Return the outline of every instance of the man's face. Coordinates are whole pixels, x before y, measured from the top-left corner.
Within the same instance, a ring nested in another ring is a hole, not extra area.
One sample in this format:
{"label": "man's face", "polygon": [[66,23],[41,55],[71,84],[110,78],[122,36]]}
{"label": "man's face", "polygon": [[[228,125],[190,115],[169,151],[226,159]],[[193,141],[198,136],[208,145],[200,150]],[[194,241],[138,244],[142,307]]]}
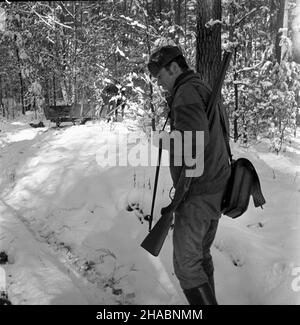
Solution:
{"label": "man's face", "polygon": [[162,68],[159,72],[157,76],[158,85],[163,87],[166,90],[170,92],[172,91],[177,75],[171,70],[167,70],[166,68]]}

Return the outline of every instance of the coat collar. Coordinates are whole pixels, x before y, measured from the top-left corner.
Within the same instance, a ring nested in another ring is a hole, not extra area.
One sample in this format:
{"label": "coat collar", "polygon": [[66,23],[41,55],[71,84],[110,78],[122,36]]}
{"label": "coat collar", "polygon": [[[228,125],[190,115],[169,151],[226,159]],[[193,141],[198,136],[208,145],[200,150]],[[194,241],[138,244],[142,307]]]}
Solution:
{"label": "coat collar", "polygon": [[194,72],[193,70],[186,70],[188,71],[184,72],[178,76],[176,80],[175,81],[172,92],[172,94],[176,92],[177,88],[184,82],[188,79],[189,79],[196,74]]}
{"label": "coat collar", "polygon": [[168,105],[171,108],[172,103],[175,96],[175,94],[180,85],[181,85],[186,82],[186,81],[196,77],[198,77],[198,75],[192,70],[188,70],[179,75],[175,81],[171,94],[166,98]]}

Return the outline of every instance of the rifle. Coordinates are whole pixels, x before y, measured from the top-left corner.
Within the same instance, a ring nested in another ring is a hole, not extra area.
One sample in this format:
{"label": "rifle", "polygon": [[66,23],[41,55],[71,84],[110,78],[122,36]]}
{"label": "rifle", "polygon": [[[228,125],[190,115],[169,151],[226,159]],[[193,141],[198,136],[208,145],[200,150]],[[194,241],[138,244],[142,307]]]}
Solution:
{"label": "rifle", "polygon": [[[154,186],[152,202],[151,209],[151,211],[149,219],[149,232],[151,231],[153,218],[153,214],[155,202],[157,188],[159,173],[161,160],[162,152],[162,142],[160,138],[159,143],[158,161],[156,169]],[[170,116],[170,112],[169,112],[164,125],[162,129],[162,131],[164,130],[168,120]]]}
{"label": "rifle", "polygon": [[[169,230],[171,226],[173,219],[173,214],[180,205],[185,198],[190,186],[193,177],[186,177],[186,166],[183,166],[180,175],[179,179],[176,185],[175,195],[171,203],[167,206],[161,209],[161,216],[153,228],[146,237],[141,244],[142,247],[154,256],[158,256],[162,247]],[[212,112],[218,102],[221,91],[222,86],[225,76],[230,60],[231,56],[231,52],[226,51],[224,54],[219,75],[216,81],[212,90],[211,96],[207,108],[207,112]]]}

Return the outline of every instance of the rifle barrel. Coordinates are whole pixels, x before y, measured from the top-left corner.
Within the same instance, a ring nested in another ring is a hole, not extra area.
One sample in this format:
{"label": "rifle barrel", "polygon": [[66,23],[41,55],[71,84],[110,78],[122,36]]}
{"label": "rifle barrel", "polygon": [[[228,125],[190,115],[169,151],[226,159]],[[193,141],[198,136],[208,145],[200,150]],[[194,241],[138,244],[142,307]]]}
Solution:
{"label": "rifle barrel", "polygon": [[149,232],[150,232],[152,228],[153,216],[154,209],[155,203],[155,201],[157,189],[158,180],[160,167],[162,152],[162,141],[163,140],[159,139],[159,146],[158,159],[158,163],[156,169],[155,180],[154,185],[152,202],[150,218],[149,219]]}

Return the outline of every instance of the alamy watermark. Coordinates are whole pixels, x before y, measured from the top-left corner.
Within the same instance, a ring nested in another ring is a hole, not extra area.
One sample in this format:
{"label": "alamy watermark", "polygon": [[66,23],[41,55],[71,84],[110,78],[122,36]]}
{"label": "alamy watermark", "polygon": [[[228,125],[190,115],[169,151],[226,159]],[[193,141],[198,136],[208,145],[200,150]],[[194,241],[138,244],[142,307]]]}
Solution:
{"label": "alamy watermark", "polygon": [[174,131],[170,133],[165,132],[153,131],[151,134],[150,141],[141,136],[140,133],[117,133],[115,137],[107,139],[96,154],[97,163],[102,167],[129,166],[157,166],[157,154],[158,150],[153,150],[153,147],[159,147],[160,144],[162,149],[170,152],[170,159],[166,164],[166,161],[162,161],[162,166],[170,165],[170,161],[173,166],[186,166],[186,177],[198,177],[203,174],[204,166],[204,131]]}

